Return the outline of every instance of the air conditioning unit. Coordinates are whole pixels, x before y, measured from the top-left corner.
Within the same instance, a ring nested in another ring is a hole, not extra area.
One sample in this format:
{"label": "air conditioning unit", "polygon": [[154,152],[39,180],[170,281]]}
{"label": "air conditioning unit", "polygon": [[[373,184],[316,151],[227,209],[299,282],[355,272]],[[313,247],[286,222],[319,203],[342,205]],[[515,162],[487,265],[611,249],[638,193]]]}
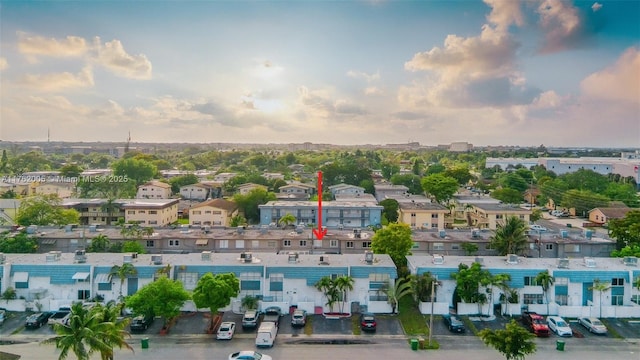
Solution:
{"label": "air conditioning unit", "polygon": [[623,258],[623,262],[626,266],[630,266],[637,267],[638,262],[638,258],[633,256],[627,256]]}
{"label": "air conditioning unit", "polygon": [[595,268],[596,266],[596,264],[595,259],[589,257],[585,257],[584,259],[584,263],[586,267],[591,268]]}
{"label": "air conditioning unit", "polygon": [[436,254],[434,254],[433,257],[433,264],[437,265],[441,265],[444,264],[444,256]]}
{"label": "air conditioning unit", "polygon": [[201,256],[201,260],[206,261],[210,261],[211,259],[211,251],[202,251]]}
{"label": "air conditioning unit", "polygon": [[80,249],[75,251],[74,260],[74,262],[79,263],[86,263],[87,259],[87,258],[85,250],[80,250]]}
{"label": "air conditioning unit", "polygon": [[558,262],[557,268],[568,269],[569,267],[569,259],[559,259]]}
{"label": "air conditioning unit", "polygon": [[152,263],[155,265],[161,265],[163,261],[162,255],[152,255],[151,258]]}
{"label": "air conditioning unit", "polygon": [[371,251],[366,251],[365,254],[365,262],[368,264],[372,264],[374,260],[374,253]]}
{"label": "air conditioning unit", "polygon": [[519,263],[519,259],[518,255],[512,254],[508,254],[507,257],[507,263],[510,264],[517,264]]}
{"label": "air conditioning unit", "polygon": [[297,263],[298,259],[298,253],[293,252],[288,254],[288,262],[291,263]]}
{"label": "air conditioning unit", "polygon": [[238,226],[237,229],[237,233],[239,234],[243,234],[245,229],[244,228],[243,226]]}
{"label": "air conditioning unit", "polygon": [[319,261],[321,265],[328,265],[329,263],[329,257],[325,255],[319,257]]}
{"label": "air conditioning unit", "polygon": [[133,261],[133,256],[130,254],[125,254],[127,255],[123,255],[123,263],[132,263]]}
{"label": "air conditioning unit", "polygon": [[244,262],[247,263],[251,263],[253,260],[252,253],[244,253]]}

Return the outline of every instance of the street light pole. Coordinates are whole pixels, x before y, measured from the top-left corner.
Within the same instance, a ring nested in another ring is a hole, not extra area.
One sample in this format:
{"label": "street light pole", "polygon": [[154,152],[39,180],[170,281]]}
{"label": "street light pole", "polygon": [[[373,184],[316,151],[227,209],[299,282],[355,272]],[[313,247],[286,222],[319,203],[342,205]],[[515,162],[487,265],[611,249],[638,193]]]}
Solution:
{"label": "street light pole", "polygon": [[428,342],[430,349],[431,347],[432,342],[433,324],[434,302],[435,292],[435,287],[437,280],[437,278],[432,280],[431,293],[431,311],[430,316],[429,333],[429,337]]}

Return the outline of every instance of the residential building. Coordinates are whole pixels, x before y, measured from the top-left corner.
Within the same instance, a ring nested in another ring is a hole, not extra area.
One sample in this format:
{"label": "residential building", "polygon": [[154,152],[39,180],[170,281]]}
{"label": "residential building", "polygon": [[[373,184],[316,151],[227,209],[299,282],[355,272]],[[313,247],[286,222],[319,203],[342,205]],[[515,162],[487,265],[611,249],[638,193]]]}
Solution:
{"label": "residential building", "polygon": [[115,200],[110,203],[107,199],[77,199],[72,198],[68,199],[63,199],[61,205],[63,208],[76,210],[80,216],[80,225],[105,225],[114,224],[121,218],[125,219],[125,212],[123,206],[125,200]]}
{"label": "residential building", "polygon": [[158,181],[151,181],[146,183],[139,186],[137,192],[136,198],[141,199],[167,199],[171,198],[172,193],[171,189],[171,185],[167,183]]}
{"label": "residential building", "polygon": [[76,193],[76,182],[43,182],[35,185],[34,190],[34,195],[55,195],[62,199],[74,197]]}
{"label": "residential building", "polygon": [[268,187],[264,185],[251,183],[244,183],[246,184],[242,184],[237,187],[237,192],[242,195],[246,195],[252,191],[256,189],[261,189],[267,192],[268,188]]}
{"label": "residential building", "polygon": [[413,229],[445,229],[445,215],[449,213],[449,209],[442,205],[437,203],[423,202],[399,202],[398,217],[398,222],[401,223],[408,224]]}
{"label": "residential building", "polygon": [[231,219],[238,214],[238,205],[234,202],[219,198],[217,199],[211,199],[192,206],[189,210],[189,224],[195,226],[222,226],[226,227],[230,226]]}
{"label": "residential building", "polygon": [[144,227],[160,227],[167,226],[176,222],[178,218],[178,199],[124,199],[122,205],[125,215],[125,223],[135,222]]}
{"label": "residential building", "polygon": [[514,216],[522,220],[526,223],[530,222],[531,209],[523,209],[516,205],[502,204],[473,204],[471,210],[467,212],[468,219],[470,226],[481,229],[488,228],[486,229],[495,230],[498,223],[503,223],[509,217]]}
{"label": "residential building", "polygon": [[311,185],[303,183],[292,183],[280,187],[276,196],[278,200],[308,200],[315,192],[315,187]]}
{"label": "residential building", "polygon": [[375,193],[375,197],[378,202],[382,201],[388,198],[393,198],[405,196],[408,192],[409,188],[403,185],[381,184],[375,184],[374,187]]}
{"label": "residential building", "polygon": [[634,210],[636,211],[640,211],[640,209],[637,209],[625,207],[609,207],[605,208],[595,208],[589,211],[588,214],[589,222],[599,225],[606,225],[610,220],[615,219],[621,219],[625,217],[627,213]]}
{"label": "residential building", "polygon": [[18,210],[20,206],[21,200],[17,199],[0,199],[0,225],[13,225],[15,224],[14,220],[17,214]]}
{"label": "residential building", "polygon": [[[374,202],[327,201],[322,203],[322,225],[328,228],[365,228],[369,226],[378,226],[380,222],[383,207],[378,205]],[[318,207],[318,202],[312,201],[271,201],[263,205],[259,205],[261,225],[268,225],[272,223],[278,223],[279,219],[286,214],[291,214],[295,216],[298,223],[311,224],[315,225],[319,223],[317,211]]]}
{"label": "residential building", "polygon": [[268,180],[274,180],[278,179],[280,180],[284,180],[285,178],[284,174],[280,173],[272,173],[266,172],[262,174],[263,177]]}
{"label": "residential building", "polygon": [[213,185],[205,183],[197,183],[180,187],[180,194],[183,199],[192,200],[203,201],[210,198],[217,197],[219,196],[212,196],[217,194],[216,188]]}
{"label": "residential building", "polygon": [[238,175],[237,173],[218,173],[213,177],[213,181],[216,182],[220,183],[224,183],[228,181]]}
{"label": "residential building", "polygon": [[[340,312],[351,313],[352,306],[361,307],[376,313],[391,313],[391,308],[381,288],[385,285],[393,286],[398,276],[394,263],[388,255],[371,253],[318,255],[292,252],[278,253],[255,253],[247,252],[225,253],[214,253],[207,251],[185,254],[142,254],[86,253],[81,251],[73,253],[52,252],[44,254],[5,254],[2,259],[0,291],[4,292],[9,287],[16,289],[17,295],[25,299],[25,305],[37,300],[43,311],[54,310],[77,301],[86,301],[99,294],[106,302],[133,294],[157,278],[161,269],[170,268],[167,277],[181,282],[186,290],[193,291],[199,279],[207,273],[233,273],[240,281],[240,293],[232,300],[230,309],[240,311],[241,299],[246,296],[255,296],[261,299],[261,307],[276,306],[287,310],[292,306],[312,312]],[[326,296],[314,286],[322,277],[335,277],[348,276],[354,280],[353,290],[348,290],[345,299],[332,309],[326,306]],[[122,266],[128,263],[133,264],[137,274],[121,279],[109,276],[112,266]],[[189,302],[184,305],[183,310],[196,311],[194,304]]]}
{"label": "residential building", "polygon": [[332,185],[334,186],[329,186],[328,188],[334,198],[338,194],[349,194],[354,195],[359,194],[363,194],[365,193],[364,188],[358,186],[347,184],[341,183],[343,184]]}
{"label": "residential building", "polygon": [[[500,256],[445,256],[435,253],[430,256],[407,256],[408,266],[411,274],[419,276],[428,272],[439,281],[434,304],[422,303],[420,308],[423,313],[430,313],[433,305],[434,313],[441,314],[448,313],[450,308],[455,308],[458,314],[478,314],[493,315],[495,308],[500,308],[501,314],[512,315],[519,315],[523,307],[544,315],[558,315],[570,318],[590,316],[608,318],[640,318],[640,290],[632,285],[640,276],[637,258],[599,258],[595,257],[551,259],[545,258],[525,258],[514,255]],[[510,278],[506,285],[517,294],[518,303],[506,304],[500,300],[505,290],[491,285],[478,289],[488,294],[488,302],[484,304],[454,302],[454,293],[457,283],[450,275],[458,272],[458,265],[463,264],[470,266],[474,263],[478,263],[492,274],[508,274]],[[554,281],[546,292],[535,279],[538,274],[547,271]],[[607,289],[600,292],[594,289],[594,283],[599,281],[607,285]]]}

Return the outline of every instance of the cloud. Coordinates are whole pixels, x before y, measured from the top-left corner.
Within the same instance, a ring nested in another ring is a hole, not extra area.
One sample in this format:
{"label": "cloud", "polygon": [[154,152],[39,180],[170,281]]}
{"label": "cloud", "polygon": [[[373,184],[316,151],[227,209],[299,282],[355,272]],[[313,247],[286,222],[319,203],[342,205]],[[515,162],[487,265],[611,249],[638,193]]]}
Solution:
{"label": "cloud", "polygon": [[131,55],[126,52],[122,44],[119,40],[114,40],[101,44],[100,38],[96,36],[94,43],[97,53],[95,61],[116,75],[121,77],[144,80],[152,78],[152,65],[145,55]]}
{"label": "cloud", "polygon": [[509,26],[513,24],[520,26],[524,25],[524,20],[521,8],[521,3],[517,1],[487,0],[483,1],[493,9],[487,17],[488,23],[494,24],[500,31],[507,31]]}
{"label": "cloud", "polygon": [[26,74],[18,83],[18,84],[41,91],[57,91],[69,89],[85,88],[94,87],[93,71],[88,65],[78,73],[74,74],[68,72],[45,74],[46,75],[32,74]]}
{"label": "cloud", "polygon": [[18,32],[18,51],[24,55],[31,56],[64,57],[78,57],[84,55],[88,49],[85,39],[75,36],[68,36],[64,39],[46,38],[39,36],[30,36],[23,32]]}
{"label": "cloud", "polygon": [[539,24],[544,34],[544,41],[541,45],[539,51],[544,54],[553,53],[569,49],[583,48],[588,45],[593,36],[594,29],[590,29],[576,7],[572,6],[569,2],[561,0],[542,0],[536,11],[540,17]]}
{"label": "cloud", "polygon": [[621,101],[635,103],[637,107],[640,103],[640,48],[628,48],[613,65],[590,75],[582,81],[580,85],[583,94],[588,97],[615,101]]}
{"label": "cloud", "polygon": [[592,11],[595,12],[599,11],[603,6],[603,5],[597,2],[595,2],[591,7]]}
{"label": "cloud", "polygon": [[7,59],[3,57],[0,57],[0,71],[2,71],[8,68],[9,67]]}
{"label": "cloud", "polygon": [[384,94],[384,90],[381,89],[381,88],[373,86],[372,86],[364,89],[364,94],[368,96],[373,96],[382,95]]}
{"label": "cloud", "polygon": [[347,76],[352,78],[365,80],[367,82],[372,82],[380,80],[380,75],[379,71],[373,74],[370,74],[363,72],[352,70],[347,71]]}

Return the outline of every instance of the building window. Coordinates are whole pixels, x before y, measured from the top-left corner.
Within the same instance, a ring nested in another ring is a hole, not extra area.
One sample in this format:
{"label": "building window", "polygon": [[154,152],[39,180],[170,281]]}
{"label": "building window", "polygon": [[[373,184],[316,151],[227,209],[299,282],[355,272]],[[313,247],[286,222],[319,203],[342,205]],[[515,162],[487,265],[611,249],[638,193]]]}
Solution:
{"label": "building window", "polygon": [[384,287],[389,285],[390,279],[389,274],[379,273],[369,274],[369,301],[387,301],[388,298],[385,291],[383,291]]}
{"label": "building window", "polygon": [[211,214],[211,210],[207,210],[206,209],[205,214]]}
{"label": "building window", "polygon": [[169,246],[176,247],[180,245],[180,240],[169,240]]}
{"label": "building window", "polygon": [[283,240],[283,246],[286,247],[291,247],[291,240]]}
{"label": "building window", "polygon": [[444,250],[444,243],[433,243],[433,250]]}
{"label": "building window", "polygon": [[195,209],[193,212],[193,215],[201,215],[201,211],[199,210],[196,211]]}
{"label": "building window", "polygon": [[229,243],[228,242],[230,241],[226,240],[220,240],[219,243],[219,247],[223,249],[225,249],[229,247]]}
{"label": "building window", "polygon": [[460,244],[451,244],[451,250],[459,250],[460,248]]}
{"label": "building window", "polygon": [[158,213],[158,212],[154,210],[150,210],[149,213],[149,214],[154,215]]}
{"label": "building window", "polygon": [[330,247],[332,248],[336,248],[340,245],[339,244],[338,240],[333,239],[331,240],[330,241]]}
{"label": "building window", "polygon": [[300,240],[299,242],[299,246],[302,247],[306,247],[307,245],[307,241],[305,240]]}
{"label": "building window", "polygon": [[276,241],[268,241],[268,247],[271,248],[275,248],[276,246]]}
{"label": "building window", "polygon": [[183,285],[185,289],[190,291],[194,290],[197,284],[198,278],[198,273],[192,272],[178,272],[177,276],[177,280],[181,282],[182,282]]}
{"label": "building window", "polygon": [[362,244],[362,248],[367,248],[367,249],[371,247],[371,242],[369,241],[363,241]]}
{"label": "building window", "polygon": [[431,218],[434,219],[438,219],[438,214],[431,214]]}
{"label": "building window", "polygon": [[612,286],[624,286],[624,279],[622,278],[613,278],[612,281]]}
{"label": "building window", "polygon": [[139,210],[138,213],[141,214],[146,214],[146,211],[144,210]]}
{"label": "building window", "polygon": [[633,302],[640,305],[640,295],[632,295],[631,300]]}
{"label": "building window", "polygon": [[611,305],[616,306],[620,306],[624,305],[623,296],[624,295],[612,295],[611,298]]}
{"label": "building window", "polygon": [[129,210],[128,209],[127,214],[132,215],[136,214],[135,213],[135,210]]}
{"label": "building window", "polygon": [[568,304],[568,295],[556,295],[555,297],[555,301],[558,305],[563,306],[569,305]]}
{"label": "building window", "polygon": [[347,241],[346,244],[346,248],[353,249],[354,247],[354,242],[352,241]]}
{"label": "building window", "polygon": [[524,279],[524,285],[527,286],[539,286],[541,285],[537,283],[535,279],[537,277],[533,276],[525,276]]}
{"label": "building window", "polygon": [[90,290],[78,290],[78,300],[86,300],[90,298]]}
{"label": "building window", "polygon": [[568,244],[566,245],[565,246],[565,252],[578,253],[580,252],[580,245],[576,244]]}
{"label": "building window", "polygon": [[157,220],[149,220],[148,223],[150,225],[155,225],[157,224]]}
{"label": "building window", "polygon": [[526,304],[543,304],[543,294],[524,294],[523,300],[525,305]]}
{"label": "building window", "polygon": [[244,240],[235,240],[235,248],[238,249],[243,249],[245,247],[244,242]]}
{"label": "building window", "polygon": [[546,243],[545,246],[545,250],[550,251],[554,250],[553,249],[553,244],[551,243]]}
{"label": "building window", "polygon": [[569,283],[569,278],[559,277],[554,279],[554,285],[559,286],[567,286]]}
{"label": "building window", "polygon": [[155,241],[153,240],[146,240],[146,247],[155,247]]}

